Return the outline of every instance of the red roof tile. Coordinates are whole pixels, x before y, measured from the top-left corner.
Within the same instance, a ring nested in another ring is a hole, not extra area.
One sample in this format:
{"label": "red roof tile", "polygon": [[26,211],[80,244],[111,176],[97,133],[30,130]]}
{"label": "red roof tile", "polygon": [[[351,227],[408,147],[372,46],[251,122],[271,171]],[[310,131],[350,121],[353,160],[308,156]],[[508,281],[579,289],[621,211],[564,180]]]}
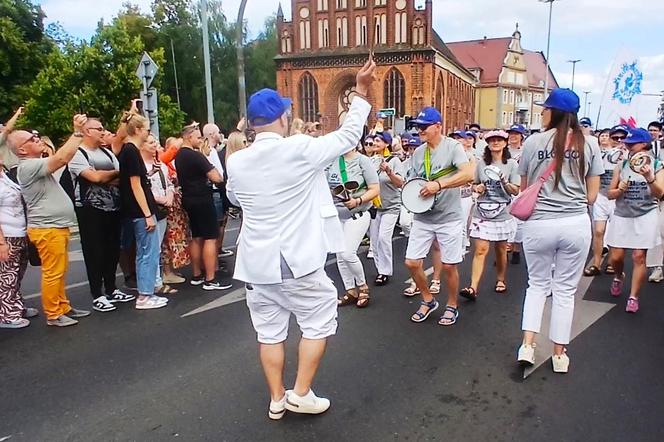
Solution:
{"label": "red roof tile", "polygon": [[[543,87],[545,79],[546,67],[546,57],[540,52],[532,51],[524,49],[524,54],[527,67],[527,70],[529,85],[536,87]],[[549,68],[549,89],[560,87],[559,86],[551,70]]]}

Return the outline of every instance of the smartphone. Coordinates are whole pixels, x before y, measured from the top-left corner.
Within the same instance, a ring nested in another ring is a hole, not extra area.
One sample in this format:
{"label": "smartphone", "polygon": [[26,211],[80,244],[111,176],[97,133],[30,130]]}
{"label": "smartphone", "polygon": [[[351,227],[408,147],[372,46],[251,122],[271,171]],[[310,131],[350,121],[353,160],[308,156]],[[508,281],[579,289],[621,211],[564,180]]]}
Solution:
{"label": "smartphone", "polygon": [[144,107],[143,100],[138,99],[135,103],[137,109],[140,114],[144,114]]}

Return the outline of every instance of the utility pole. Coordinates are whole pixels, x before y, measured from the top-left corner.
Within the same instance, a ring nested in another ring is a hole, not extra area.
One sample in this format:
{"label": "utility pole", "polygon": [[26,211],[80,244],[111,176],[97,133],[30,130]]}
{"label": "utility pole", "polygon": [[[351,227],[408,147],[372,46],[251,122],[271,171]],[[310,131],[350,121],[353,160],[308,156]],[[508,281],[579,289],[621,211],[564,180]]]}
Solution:
{"label": "utility pole", "polygon": [[205,72],[207,107],[207,115],[208,123],[214,123],[213,97],[212,96],[211,68],[210,63],[209,37],[208,26],[207,0],[201,0],[201,7],[203,42],[204,68]]}
{"label": "utility pole", "polygon": [[588,95],[592,92],[590,91],[584,91],[585,98],[584,101],[584,116],[589,117],[590,115],[590,113],[588,111]]}
{"label": "utility pole", "polygon": [[236,25],[236,45],[238,74],[238,85],[240,118],[245,117],[247,113],[246,82],[245,77],[244,51],[243,40],[243,30],[244,14],[247,0],[242,0],[239,9]]}
{"label": "utility pole", "polygon": [[566,62],[571,63],[572,63],[572,75],[571,90],[574,91],[575,70],[575,67],[578,62],[583,61],[580,59],[572,59],[574,60],[569,60]]}
{"label": "utility pole", "polygon": [[551,30],[552,16],[553,6],[553,2],[556,0],[538,0],[544,3],[549,3],[549,9],[548,28],[547,41],[546,64],[545,80],[544,89],[544,99],[548,98],[549,73],[549,60],[550,52]]}
{"label": "utility pole", "polygon": [[176,65],[176,61],[175,56],[173,39],[171,38],[170,37],[170,42],[172,54],[173,68],[174,78],[176,91],[176,95],[178,107],[179,110],[181,110],[181,106],[179,90],[178,79]]}

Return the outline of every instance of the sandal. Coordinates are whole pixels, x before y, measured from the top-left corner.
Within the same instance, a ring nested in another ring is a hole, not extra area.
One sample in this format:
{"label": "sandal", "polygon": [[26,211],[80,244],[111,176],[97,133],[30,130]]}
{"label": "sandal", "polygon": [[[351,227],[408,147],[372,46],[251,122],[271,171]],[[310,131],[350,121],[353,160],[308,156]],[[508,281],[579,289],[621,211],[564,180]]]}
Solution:
{"label": "sandal", "polygon": [[432,295],[439,294],[440,292],[440,280],[435,280],[435,279],[431,281],[430,292]]}
{"label": "sandal", "polygon": [[504,281],[498,280],[496,283],[494,291],[497,293],[505,293],[507,289],[507,287]]}
{"label": "sandal", "polygon": [[422,301],[420,302],[421,306],[424,306],[428,308],[427,312],[423,313],[418,310],[410,318],[412,322],[419,323],[424,322],[429,316],[429,315],[439,307],[438,301],[434,297],[431,302]]}
{"label": "sandal", "polygon": [[403,295],[407,297],[411,297],[416,296],[421,294],[421,292],[418,288],[415,282],[412,282],[410,286],[404,290]]}
{"label": "sandal", "polygon": [[359,289],[359,296],[356,302],[356,306],[359,308],[364,308],[368,306],[370,301],[369,289]]}
{"label": "sandal", "polygon": [[[459,315],[459,312],[457,308],[449,306],[446,306],[445,312],[438,322],[439,325],[446,326],[450,326],[455,324]],[[447,314],[451,312],[451,316]]]}
{"label": "sandal", "polygon": [[346,306],[352,304],[354,304],[358,302],[358,297],[354,295],[351,291],[349,291],[340,299],[338,299],[338,305],[339,307]]}
{"label": "sandal", "polygon": [[615,275],[615,270],[612,265],[611,266],[610,264],[606,266],[604,273],[610,275]]}
{"label": "sandal", "polygon": [[168,295],[169,294],[174,294],[178,293],[178,290],[173,288],[166,284],[163,284],[159,289],[155,290],[155,293]]}
{"label": "sandal", "polygon": [[473,301],[477,300],[478,295],[476,290],[471,287],[467,287],[462,289],[459,293],[459,295],[468,300]]}
{"label": "sandal", "polygon": [[592,265],[588,267],[583,271],[584,276],[588,277],[600,275],[601,271],[600,270],[597,266],[593,265]]}
{"label": "sandal", "polygon": [[389,281],[389,277],[386,275],[378,274],[374,282],[375,285],[378,286],[382,286],[388,283]]}

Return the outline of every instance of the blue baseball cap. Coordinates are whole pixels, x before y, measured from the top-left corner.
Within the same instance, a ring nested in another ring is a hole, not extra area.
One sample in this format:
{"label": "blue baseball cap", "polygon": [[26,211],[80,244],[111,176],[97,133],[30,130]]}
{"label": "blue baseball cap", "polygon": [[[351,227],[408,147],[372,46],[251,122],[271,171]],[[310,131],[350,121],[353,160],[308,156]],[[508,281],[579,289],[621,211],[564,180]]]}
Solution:
{"label": "blue baseball cap", "polygon": [[581,125],[585,125],[591,127],[592,127],[592,120],[588,117],[584,117],[580,119],[579,122]]}
{"label": "blue baseball cap", "polygon": [[558,88],[552,90],[545,102],[536,102],[535,104],[546,108],[555,109],[563,112],[572,113],[578,113],[580,106],[580,100],[577,94],[571,90],[566,88]]}
{"label": "blue baseball cap", "polygon": [[282,98],[276,91],[266,88],[255,93],[250,97],[247,111],[249,122],[254,126],[264,126],[272,123],[281,117],[292,105],[292,100],[286,98]]}
{"label": "blue baseball cap", "polygon": [[417,119],[411,120],[411,124],[418,125],[424,125],[428,126],[430,125],[442,123],[442,117],[439,111],[432,107],[426,107],[417,115]]}
{"label": "blue baseball cap", "polygon": [[390,133],[386,131],[382,131],[384,132],[379,132],[375,134],[374,138],[379,138],[389,145],[391,145],[393,141],[393,139]]}
{"label": "blue baseball cap", "polygon": [[622,132],[626,135],[628,135],[630,133],[630,129],[628,126],[624,125],[616,125],[610,129],[610,135],[614,135],[613,134],[618,132]]}
{"label": "blue baseball cap", "polygon": [[466,139],[470,137],[471,135],[468,134],[468,132],[460,130],[459,130],[452,132],[450,135],[450,137],[458,137]]}
{"label": "blue baseball cap", "polygon": [[511,132],[517,133],[523,135],[525,135],[526,131],[525,127],[523,125],[519,124],[513,124],[507,131],[508,133]]}
{"label": "blue baseball cap", "polygon": [[422,143],[420,137],[417,135],[412,135],[408,140],[408,146],[413,147],[417,147],[421,145]]}
{"label": "blue baseball cap", "polygon": [[643,128],[635,128],[629,130],[627,138],[624,139],[624,144],[650,143],[652,142],[652,137],[649,132],[649,131]]}

